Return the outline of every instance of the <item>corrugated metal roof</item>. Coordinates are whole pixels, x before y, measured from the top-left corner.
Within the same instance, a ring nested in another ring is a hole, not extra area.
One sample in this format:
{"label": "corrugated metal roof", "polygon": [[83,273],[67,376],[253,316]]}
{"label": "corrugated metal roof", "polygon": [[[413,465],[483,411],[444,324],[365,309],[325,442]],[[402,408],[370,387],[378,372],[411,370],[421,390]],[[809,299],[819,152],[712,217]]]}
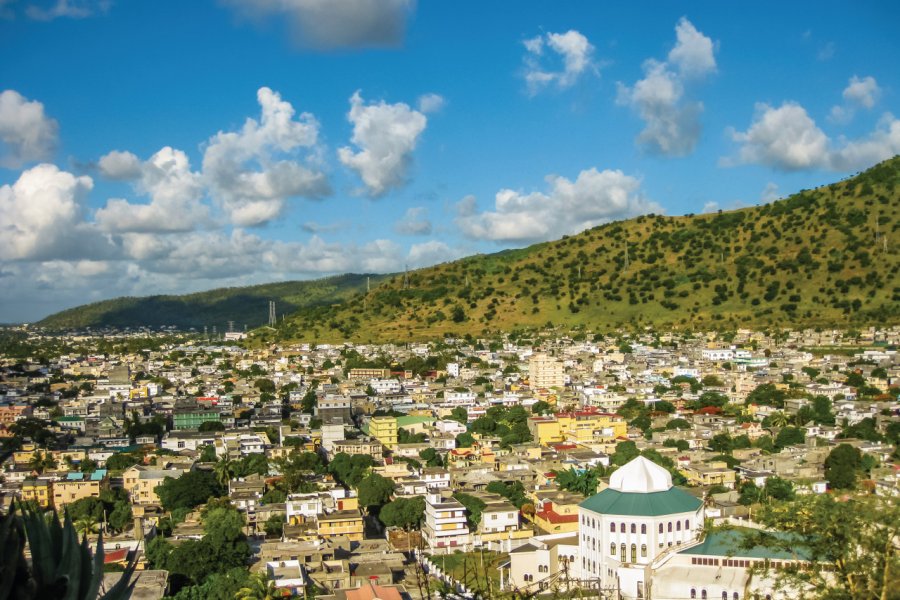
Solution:
{"label": "corrugated metal roof", "polygon": [[676,487],[664,491],[646,493],[632,492],[621,492],[608,488],[582,502],[579,506],[588,510],[603,514],[634,516],[656,516],[692,512],[696,511],[701,505],[701,500]]}

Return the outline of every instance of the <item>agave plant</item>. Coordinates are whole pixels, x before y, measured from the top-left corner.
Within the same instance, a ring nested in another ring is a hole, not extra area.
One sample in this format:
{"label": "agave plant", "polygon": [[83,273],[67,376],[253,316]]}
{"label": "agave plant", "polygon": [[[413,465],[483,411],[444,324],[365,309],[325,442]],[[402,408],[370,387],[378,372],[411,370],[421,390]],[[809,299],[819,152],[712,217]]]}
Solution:
{"label": "agave plant", "polygon": [[[92,558],[86,537],[80,543],[71,519],[66,513],[62,524],[55,510],[48,520],[37,508],[26,507],[17,510],[14,505],[0,523],[0,600],[30,600],[42,598],[54,598],[62,600],[125,600],[130,597],[134,584],[131,580],[136,566],[134,562],[128,565],[120,580],[101,596],[100,590],[103,579],[104,554],[101,534]],[[25,551],[26,541],[31,555],[31,565],[26,559]]]}

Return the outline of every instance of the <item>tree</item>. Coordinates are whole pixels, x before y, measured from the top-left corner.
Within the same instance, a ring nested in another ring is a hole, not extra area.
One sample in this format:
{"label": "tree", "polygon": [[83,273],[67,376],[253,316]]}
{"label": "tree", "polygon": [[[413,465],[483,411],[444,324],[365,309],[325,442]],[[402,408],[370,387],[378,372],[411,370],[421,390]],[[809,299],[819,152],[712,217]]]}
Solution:
{"label": "tree", "polygon": [[467,448],[473,446],[475,442],[474,436],[468,432],[463,432],[456,436],[455,442],[457,448]]}
{"label": "tree", "polygon": [[679,452],[683,452],[689,449],[690,445],[688,441],[682,440],[668,439],[663,442],[663,447],[672,447],[676,448]]}
{"label": "tree", "polygon": [[235,594],[234,598],[237,600],[274,600],[284,598],[283,592],[275,586],[275,581],[268,579],[267,573],[256,573],[249,576],[244,585]]}
{"label": "tree", "polygon": [[776,476],[767,477],[764,487],[765,495],[776,500],[784,501],[793,500],[795,496],[793,485],[790,481]]}
{"label": "tree", "polygon": [[394,483],[389,479],[375,473],[370,473],[359,485],[358,493],[359,497],[359,503],[367,508],[380,507],[387,503],[394,491],[395,487]]}
{"label": "tree", "polygon": [[727,433],[721,433],[712,437],[709,443],[709,449],[715,452],[728,454],[732,452],[734,446],[731,436]]}
{"label": "tree", "polygon": [[113,471],[121,471],[141,462],[142,458],[141,456],[135,453],[122,452],[113,455],[106,459],[105,465],[108,470]]}
{"label": "tree", "polygon": [[618,443],[614,453],[611,458],[611,464],[618,466],[622,466],[641,454],[634,441],[624,441]]}
{"label": "tree", "polygon": [[466,407],[454,407],[449,416],[450,419],[458,421],[462,425],[466,426],[468,422],[468,413]]}
{"label": "tree", "polygon": [[771,414],[767,419],[769,424],[773,427],[779,428],[783,428],[790,423],[790,418],[787,414],[782,411],[776,411]]}
{"label": "tree", "polygon": [[99,532],[99,524],[96,518],[91,513],[83,516],[76,521],[74,523],[75,530],[83,537]]}
{"label": "tree", "polygon": [[224,490],[218,482],[214,473],[207,471],[197,470],[185,473],[176,479],[167,477],[161,485],[157,486],[155,490],[160,499],[162,505],[165,510],[170,511],[179,508],[193,508],[208,501],[210,498],[220,496]]}
{"label": "tree", "polygon": [[227,488],[230,481],[235,475],[236,469],[236,464],[226,456],[222,456],[213,466],[213,472],[215,475],[217,481],[222,488]]}
{"label": "tree", "polygon": [[381,509],[378,516],[379,520],[386,526],[391,527],[398,527],[408,531],[419,527],[424,517],[425,505],[425,500],[421,495],[410,498],[399,497],[384,505]]}
{"label": "tree", "polygon": [[206,421],[200,424],[198,428],[198,432],[206,432],[225,431],[225,426],[221,421],[217,420],[209,420],[211,421]]}
{"label": "tree", "polygon": [[587,497],[596,493],[599,480],[599,475],[597,471],[592,469],[588,469],[579,471],[574,468],[556,472],[556,483],[559,488],[581,494],[582,496]]}
{"label": "tree", "polygon": [[443,461],[441,455],[433,448],[430,447],[420,451],[419,456],[421,459],[425,460],[428,467],[443,467]]}
{"label": "tree", "polygon": [[467,511],[467,521],[470,527],[474,529],[477,528],[480,522],[482,512],[487,504],[479,498],[463,492],[456,492],[452,496],[465,507]]}
{"label": "tree", "polygon": [[795,555],[802,554],[809,562],[809,568],[769,570],[765,575],[774,578],[777,588],[793,590],[795,598],[808,598],[863,600],[897,600],[900,596],[900,589],[895,585],[900,568],[900,554],[897,550],[897,528],[900,521],[900,503],[895,498],[873,496],[855,497],[842,501],[829,494],[813,494],[797,497],[795,501],[769,504],[757,513],[760,522],[769,528],[783,532],[776,534],[760,531],[746,534],[742,546],[746,548],[761,545]]}
{"label": "tree", "polygon": [[204,463],[213,463],[217,461],[217,456],[215,450],[215,446],[211,444],[203,445],[198,461]]}
{"label": "tree", "polygon": [[653,407],[655,411],[670,414],[674,413],[676,409],[675,405],[667,401],[662,400],[655,403]]}
{"label": "tree", "polygon": [[783,448],[792,445],[805,443],[805,435],[802,429],[788,426],[779,431],[774,441],[774,445],[778,448]]}
{"label": "tree", "polygon": [[254,387],[262,393],[275,393],[276,389],[275,383],[271,380],[266,378],[258,378],[254,383]]}
{"label": "tree", "polygon": [[860,450],[848,444],[841,444],[832,449],[825,461],[825,477],[831,487],[835,489],[852,489],[856,487],[857,474],[862,466],[862,455]]}
{"label": "tree", "polygon": [[691,429],[691,424],[686,420],[682,418],[675,418],[669,420],[666,424],[665,428],[668,430],[678,429],[681,430],[686,430]]}
{"label": "tree", "polygon": [[107,523],[110,529],[120,532],[126,530],[132,523],[133,516],[130,502],[126,501],[118,501],[115,505],[108,517]]}
{"label": "tree", "polygon": [[336,480],[346,487],[357,487],[364,478],[370,467],[374,465],[374,461],[370,455],[355,455],[351,456],[345,453],[337,453],[328,466],[328,472],[332,474]]}
{"label": "tree", "polygon": [[534,415],[541,415],[548,414],[552,413],[552,408],[550,404],[544,401],[537,401],[531,406],[531,410]]}
{"label": "tree", "polygon": [[263,528],[267,535],[280,537],[283,533],[285,518],[283,515],[273,514],[263,523]]}

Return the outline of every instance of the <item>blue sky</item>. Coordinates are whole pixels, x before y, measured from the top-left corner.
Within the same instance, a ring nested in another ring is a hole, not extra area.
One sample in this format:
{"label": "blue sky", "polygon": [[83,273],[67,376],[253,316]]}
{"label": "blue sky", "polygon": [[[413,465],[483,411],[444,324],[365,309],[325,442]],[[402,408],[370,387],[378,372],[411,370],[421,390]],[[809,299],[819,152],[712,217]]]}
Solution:
{"label": "blue sky", "polygon": [[0,0],[0,321],[33,320],[65,307],[115,296],[171,293],[347,272],[393,271],[550,239],[610,220],[651,212],[674,215],[753,205],[848,176],[900,151],[900,72],[897,68],[900,10],[895,2],[614,3],[559,2],[414,2],[410,0],[268,0],[174,1]]}

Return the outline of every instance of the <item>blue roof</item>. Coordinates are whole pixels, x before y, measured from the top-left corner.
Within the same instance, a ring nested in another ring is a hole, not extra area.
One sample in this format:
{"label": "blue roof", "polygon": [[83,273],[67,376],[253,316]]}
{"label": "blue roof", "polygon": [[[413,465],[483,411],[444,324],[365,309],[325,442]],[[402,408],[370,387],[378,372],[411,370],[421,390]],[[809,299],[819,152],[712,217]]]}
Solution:
{"label": "blue roof", "polygon": [[103,479],[107,474],[107,469],[98,469],[90,474],[90,479],[93,481],[99,481]]}

